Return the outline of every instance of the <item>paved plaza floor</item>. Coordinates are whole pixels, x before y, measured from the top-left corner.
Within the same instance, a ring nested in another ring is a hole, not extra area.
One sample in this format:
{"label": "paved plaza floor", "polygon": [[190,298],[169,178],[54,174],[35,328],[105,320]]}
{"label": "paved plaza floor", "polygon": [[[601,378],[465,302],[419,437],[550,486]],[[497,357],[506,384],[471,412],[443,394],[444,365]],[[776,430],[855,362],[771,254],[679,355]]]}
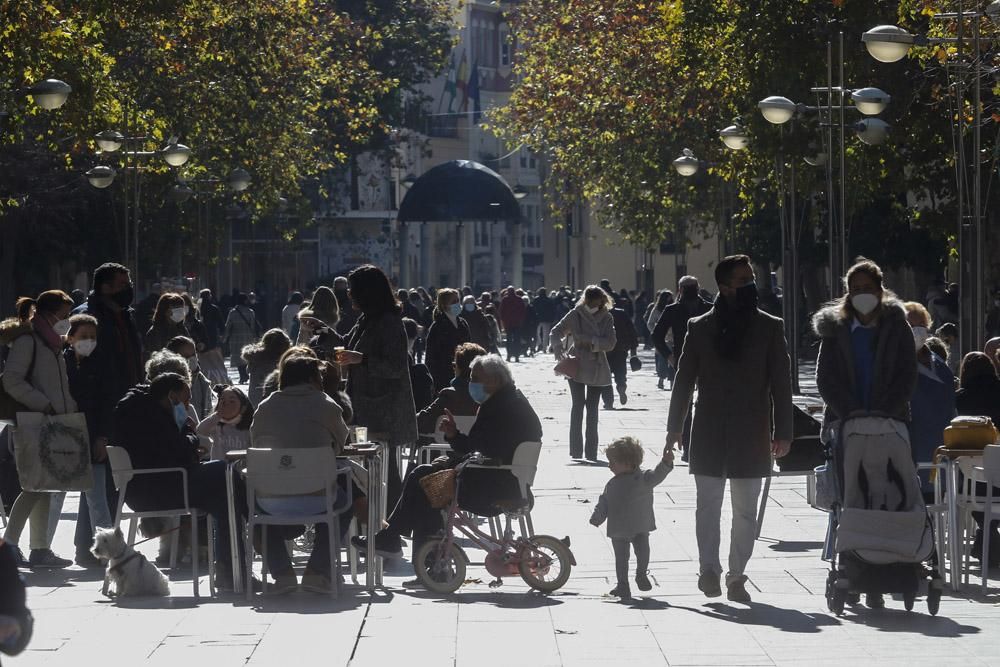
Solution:
{"label": "paved plaza floor", "polygon": [[[697,553],[694,530],[695,484],[682,463],[655,492],[657,531],[651,535],[653,591],[625,605],[605,595],[614,585],[614,556],[605,531],[588,525],[589,514],[610,473],[606,468],[571,462],[567,454],[569,395],[565,383],[552,375],[552,357],[544,356],[514,364],[516,380],[543,420],[544,444],[535,486],[535,532],[570,537],[577,564],[566,587],[549,597],[533,593],[517,578],[493,591],[479,552],[470,551],[469,583],[447,598],[401,586],[414,575],[407,560],[388,564],[385,590],[372,598],[361,587],[349,586],[339,601],[303,592],[265,599],[253,607],[234,596],[193,600],[189,577],[177,576],[171,598],[108,602],[100,594],[102,572],[72,568],[62,572],[27,573],[30,605],[36,617],[35,638],[25,654],[6,663],[19,667],[147,664],[226,667],[238,665],[473,665],[480,667],[495,665],[811,665],[1000,665],[1000,597],[945,593],[938,618],[929,616],[921,599],[909,614],[898,600],[888,600],[886,610],[849,609],[841,619],[827,612],[824,596],[826,565],[819,559],[827,516],[807,506],[803,478],[775,478],[761,537],[748,570],[751,605],[706,599],[697,589]],[[661,455],[669,392],[657,390],[651,354],[643,352],[644,368],[629,379],[629,400],[624,409],[601,412],[601,443],[626,434],[637,436],[646,446],[649,466]],[[53,549],[61,555],[71,556],[77,497],[69,495]],[[723,563],[728,545],[727,530],[723,530]],[[724,527],[730,516],[724,505]]]}

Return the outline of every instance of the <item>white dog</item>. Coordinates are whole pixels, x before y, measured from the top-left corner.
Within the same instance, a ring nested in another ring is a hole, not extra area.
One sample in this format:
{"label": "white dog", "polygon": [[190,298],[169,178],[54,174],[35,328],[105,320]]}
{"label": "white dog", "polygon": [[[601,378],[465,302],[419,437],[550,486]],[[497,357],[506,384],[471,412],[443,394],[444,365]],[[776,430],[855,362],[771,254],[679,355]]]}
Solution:
{"label": "white dog", "polygon": [[[169,582],[165,575],[161,572],[140,553],[127,544],[122,532],[119,528],[98,529],[95,536],[94,556],[109,560],[103,591],[106,596],[169,596]],[[114,583],[114,593],[109,592],[109,583]]]}

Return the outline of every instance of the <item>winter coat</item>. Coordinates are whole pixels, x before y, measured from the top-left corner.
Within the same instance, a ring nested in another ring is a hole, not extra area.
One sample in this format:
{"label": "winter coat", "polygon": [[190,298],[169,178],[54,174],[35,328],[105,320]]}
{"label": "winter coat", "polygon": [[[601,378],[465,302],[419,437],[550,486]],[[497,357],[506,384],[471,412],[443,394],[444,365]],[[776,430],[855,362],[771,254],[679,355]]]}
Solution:
{"label": "winter coat", "polygon": [[297,316],[301,308],[301,304],[287,304],[282,308],[281,315],[282,329],[291,336],[293,325],[297,319]]}
{"label": "winter coat", "polygon": [[224,329],[225,325],[222,314],[219,308],[215,303],[207,302],[203,302],[200,307],[201,321],[205,331],[205,350],[211,350],[220,346],[220,337]]}
{"label": "winter coat", "polygon": [[[479,408],[477,419],[467,435],[459,433],[448,439],[456,455],[461,456],[474,452],[480,452],[487,458],[497,460],[506,465],[511,464],[517,447],[523,442],[540,442],[542,437],[540,420],[528,401],[514,385],[506,385],[488,398]],[[476,469],[463,472],[459,495],[459,503],[462,508],[477,514],[489,516],[499,514],[494,504],[499,500],[519,497],[520,493],[516,478],[508,471]]]}
{"label": "winter coat", "polygon": [[520,328],[523,324],[527,314],[527,307],[522,298],[512,293],[504,297],[499,304],[498,313],[500,323],[505,331],[515,330]]}
{"label": "winter coat", "polygon": [[98,437],[109,437],[112,431],[112,423],[103,421],[108,417],[102,409],[101,398],[103,394],[101,385],[104,379],[102,370],[96,363],[92,355],[78,359],[76,353],[68,346],[63,352],[69,380],[70,390],[79,411],[85,415],[92,454]]}
{"label": "winter coat", "polygon": [[191,333],[184,322],[178,323],[166,322],[160,325],[154,324],[147,332],[144,337],[144,360],[148,360],[155,352],[165,349],[170,340],[178,336],[191,337]]}
{"label": "winter coat", "polygon": [[251,434],[250,429],[240,429],[237,424],[225,424],[220,422],[217,413],[213,412],[200,422],[196,430],[197,436],[206,436],[212,438],[212,444],[208,454],[209,460],[225,460],[225,456],[228,451],[249,449],[251,445]]}
{"label": "winter coat", "polygon": [[451,385],[439,391],[436,397],[427,407],[418,412],[417,416],[418,428],[421,434],[429,434],[435,431],[438,419],[444,415],[447,408],[454,416],[476,416],[479,406],[468,393],[469,379],[460,377],[454,379]]}
{"label": "winter coat", "polygon": [[[613,383],[606,353],[614,349],[617,341],[612,315],[607,310],[601,310],[592,316],[581,303],[571,311],[551,329],[550,339],[553,352],[557,361],[566,356],[579,358],[579,374],[573,379],[580,383],[592,386],[608,386]],[[577,348],[578,343],[589,344],[586,348]]]}
{"label": "winter coat", "polygon": [[961,416],[987,416],[991,418],[994,424],[1000,426],[1000,380],[992,376],[980,376],[967,381],[966,386],[958,390],[956,396],[956,406],[957,414]]}
{"label": "winter coat", "polygon": [[[910,445],[914,461],[918,463],[932,462],[934,450],[942,444],[944,430],[956,414],[956,397],[954,377],[944,360],[929,352],[930,356],[931,368],[922,365],[918,367],[917,385],[911,399],[911,410],[912,420],[909,426]],[[921,472],[921,476],[925,481],[925,489],[932,490],[927,472]]]}
{"label": "winter coat", "polygon": [[661,460],[654,470],[639,470],[629,473],[617,474],[609,480],[595,507],[590,522],[597,527],[607,519],[607,536],[613,539],[630,539],[639,534],[648,533],[656,529],[654,507],[654,488],[663,481],[672,469],[673,465]]}
{"label": "winter coat", "polygon": [[199,419],[203,419],[214,411],[215,403],[215,394],[212,389],[212,385],[208,378],[199,370],[192,373],[191,393],[192,391],[191,405],[195,410]]}
{"label": "winter coat", "polygon": [[547,296],[538,296],[532,303],[538,323],[553,323],[555,320],[555,301]]}
{"label": "winter coat", "polygon": [[116,313],[97,296],[91,292],[87,302],[74,310],[74,314],[89,314],[98,320],[97,346],[88,359],[101,373],[99,404],[97,408],[102,413],[98,422],[98,435],[109,437],[113,429],[113,414],[118,403],[132,387],[144,381],[145,374],[142,362],[142,343],[133,315],[132,309],[128,308]]}
{"label": "winter coat", "polygon": [[[707,313],[712,309],[712,304],[699,296],[696,300],[692,301],[690,306],[683,300],[671,304],[664,309],[658,318],[650,328],[653,345],[665,360],[673,354],[680,355],[687,332],[687,324],[690,319]],[[672,345],[667,345],[666,338],[668,334],[672,337]]]}
{"label": "winter coat", "polygon": [[269,357],[259,343],[243,347],[241,357],[248,367],[249,379],[248,396],[253,406],[257,407],[263,399],[263,385],[269,374],[277,368],[278,360]]}
{"label": "winter coat", "polygon": [[10,351],[2,377],[3,388],[12,398],[34,412],[44,412],[50,408],[54,414],[66,414],[78,412],[78,407],[72,395],[66,363],[61,350],[55,350],[49,346],[43,337],[33,331],[29,334],[19,336],[11,343]]}
{"label": "winter coat", "polygon": [[470,329],[465,320],[460,317],[453,323],[448,316],[442,313],[438,313],[427,333],[426,343],[425,362],[434,380],[434,387],[437,392],[448,386],[454,376],[453,366],[455,350],[461,344],[470,341]]}
{"label": "winter coat", "polygon": [[689,321],[687,337],[678,362],[669,409],[668,432],[681,434],[696,384],[698,393],[690,440],[690,474],[727,478],[762,478],[770,475],[772,465],[771,440],[793,440],[793,411],[789,355],[783,333],[783,321],[757,310],[743,342],[743,353],[735,360],[723,358],[717,350],[715,338],[719,328],[718,313],[714,308],[710,312]]}
{"label": "winter coat", "polygon": [[[346,381],[339,380],[331,374],[324,372],[324,392],[340,406],[345,423],[349,425],[353,424],[353,408],[352,401],[343,387],[346,386]],[[279,380],[279,374],[277,369],[268,375],[262,385],[262,401],[278,390]]]}
{"label": "winter coat", "polygon": [[241,354],[243,347],[257,342],[260,335],[260,326],[252,309],[246,306],[236,306],[230,312],[225,325],[224,339],[230,347],[230,360],[231,366],[235,367],[243,365]]}
{"label": "winter coat", "polygon": [[631,319],[623,308],[613,308],[611,311],[616,339],[615,348],[607,354],[623,357],[636,350],[638,343],[638,337]]}
{"label": "winter coat", "polygon": [[434,400],[435,392],[434,380],[427,366],[422,363],[412,363],[412,359],[409,367],[411,384],[414,402],[414,408],[418,412],[424,409]]}
{"label": "winter coat", "polygon": [[[904,308],[899,301],[891,300],[884,304],[876,325],[874,363],[871,390],[870,411],[885,414],[904,422],[910,422],[910,403],[917,381],[916,351],[911,328],[907,322]],[[857,393],[851,335],[852,320],[845,318],[838,303],[818,311],[813,317],[813,329],[821,339],[816,372],[817,388],[826,405],[825,420],[830,421],[844,419],[853,412],[864,410],[862,399]]]}
{"label": "winter coat", "polygon": [[310,385],[296,385],[276,392],[267,397],[256,410],[250,432],[254,447],[311,447],[332,446],[338,454],[347,442],[349,432],[339,405],[322,391]]}
{"label": "winter coat", "polygon": [[460,318],[467,323],[469,331],[469,342],[477,344],[489,351],[491,344],[491,330],[492,326],[485,315],[478,307],[471,312],[464,310]]}
{"label": "winter coat", "polygon": [[363,355],[363,362],[349,367],[348,390],[355,412],[355,424],[368,427],[371,437],[379,436],[387,439],[389,445],[398,446],[416,442],[417,433],[414,403],[409,371],[408,343],[401,316],[393,312],[386,312],[372,321],[367,315],[360,316],[355,327],[351,332],[348,348]]}
{"label": "winter coat", "polygon": [[[138,385],[128,392],[115,409],[112,444],[124,448],[130,456],[132,467],[136,469],[152,469],[178,467],[190,470],[198,464],[199,454],[198,450],[199,440],[194,430],[187,424],[178,429],[172,414],[149,395],[149,385]],[[182,506],[184,502],[181,475],[175,471],[141,476],[128,484],[125,500],[132,509],[141,511]]]}

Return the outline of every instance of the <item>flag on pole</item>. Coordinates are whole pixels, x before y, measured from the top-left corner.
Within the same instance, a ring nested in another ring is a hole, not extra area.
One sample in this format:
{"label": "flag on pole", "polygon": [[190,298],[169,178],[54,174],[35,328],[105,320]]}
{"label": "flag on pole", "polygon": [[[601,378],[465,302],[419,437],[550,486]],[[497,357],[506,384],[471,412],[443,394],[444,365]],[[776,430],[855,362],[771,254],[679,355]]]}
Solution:
{"label": "flag on pole", "polygon": [[467,111],[468,105],[468,97],[467,84],[469,73],[467,57],[463,50],[457,73],[456,82],[456,86],[461,95],[461,99],[458,112],[463,113]]}
{"label": "flag on pole", "polygon": [[473,121],[474,125],[479,123],[481,116],[480,87],[478,66],[478,62],[473,64],[467,88],[468,97],[472,100]]}
{"label": "flag on pole", "polygon": [[455,56],[453,51],[450,56],[448,71],[444,84],[442,95],[439,101],[438,113],[440,113],[445,95],[449,96],[449,105],[447,110],[448,114],[453,112],[453,105],[457,94],[456,75]]}

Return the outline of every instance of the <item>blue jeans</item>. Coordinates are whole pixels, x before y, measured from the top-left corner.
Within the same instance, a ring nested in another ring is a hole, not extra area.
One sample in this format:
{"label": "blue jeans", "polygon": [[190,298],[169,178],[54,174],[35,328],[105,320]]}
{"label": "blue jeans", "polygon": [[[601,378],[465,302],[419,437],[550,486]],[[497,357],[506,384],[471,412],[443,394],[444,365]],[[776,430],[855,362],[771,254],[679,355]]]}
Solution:
{"label": "blue jeans", "polygon": [[93,542],[93,536],[97,527],[105,528],[113,526],[112,505],[117,509],[117,492],[114,487],[108,461],[92,464],[94,484],[91,491],[82,492],[78,511],[74,543],[78,551],[90,549]]}
{"label": "blue jeans", "polygon": [[[267,542],[268,570],[272,576],[285,574],[292,570],[292,561],[284,541],[301,535],[305,526],[290,526],[274,525],[267,528]],[[257,505],[265,512],[277,514],[284,512],[298,514],[325,513],[325,501],[323,496],[299,496],[279,499],[269,498],[258,499]],[[327,523],[315,523],[315,538],[306,569],[311,573],[318,573],[330,576],[329,528]],[[340,540],[343,545],[352,516],[351,509],[340,515]],[[334,510],[351,502],[345,489],[338,487],[334,503]]]}

